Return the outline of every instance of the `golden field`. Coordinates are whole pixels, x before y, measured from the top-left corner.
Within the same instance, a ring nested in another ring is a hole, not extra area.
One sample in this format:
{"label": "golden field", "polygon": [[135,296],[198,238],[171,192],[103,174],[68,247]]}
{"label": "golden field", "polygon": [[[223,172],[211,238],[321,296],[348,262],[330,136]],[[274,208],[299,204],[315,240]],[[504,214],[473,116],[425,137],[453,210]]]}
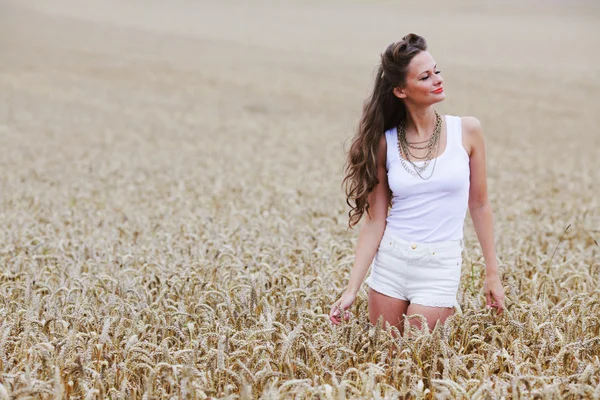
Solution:
{"label": "golden field", "polygon": [[[578,1],[425,1],[408,5],[385,1],[199,1],[0,0],[0,399],[311,398],[600,399],[600,152],[600,34],[600,3]],[[349,279],[358,232],[346,230],[348,209],[341,186],[345,156],[382,50],[409,31],[424,35],[445,79],[446,99],[437,109],[445,114],[477,116],[484,128],[488,161],[488,184],[507,310],[500,317],[485,309],[483,257],[469,217],[465,225],[466,248],[459,297],[461,309],[442,326],[394,340],[389,328],[368,323],[365,284],[351,310],[352,319],[335,327],[327,315]]]}

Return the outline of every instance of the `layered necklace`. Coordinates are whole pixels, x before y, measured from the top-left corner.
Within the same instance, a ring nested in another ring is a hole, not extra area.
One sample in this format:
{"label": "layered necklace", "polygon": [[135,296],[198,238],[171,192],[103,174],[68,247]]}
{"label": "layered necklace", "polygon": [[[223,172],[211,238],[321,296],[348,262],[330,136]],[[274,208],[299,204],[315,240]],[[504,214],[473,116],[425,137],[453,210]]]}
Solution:
{"label": "layered necklace", "polygon": [[[432,136],[427,140],[419,142],[407,142],[405,129],[406,119],[403,119],[398,126],[397,132],[398,140],[398,147],[400,154],[400,160],[402,165],[407,172],[415,177],[419,177],[424,180],[430,179],[434,172],[437,161],[437,154],[439,146],[442,122],[442,118],[438,112],[434,110],[436,118],[436,124]],[[433,167],[431,173],[428,177],[424,177],[422,174],[428,167],[432,159],[434,160]],[[425,156],[420,157],[412,154],[410,149],[421,150],[427,150]],[[424,161],[422,165],[417,165],[410,159],[411,157],[418,160]],[[406,161],[401,154],[406,154],[408,159]],[[407,161],[412,165],[410,167],[407,163]]]}

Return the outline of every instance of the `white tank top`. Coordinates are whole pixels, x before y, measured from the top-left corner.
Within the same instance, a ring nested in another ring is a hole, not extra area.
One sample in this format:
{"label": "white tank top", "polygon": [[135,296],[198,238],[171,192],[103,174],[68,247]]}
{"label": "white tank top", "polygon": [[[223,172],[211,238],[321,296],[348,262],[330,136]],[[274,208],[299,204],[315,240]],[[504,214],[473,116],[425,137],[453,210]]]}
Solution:
{"label": "white tank top", "polygon": [[[462,126],[460,117],[446,115],[447,139],[446,149],[438,157],[434,172],[430,179],[424,180],[407,172],[401,164],[398,147],[397,128],[395,127],[385,132],[387,145],[387,156],[386,165],[389,186],[393,193],[392,206],[386,221],[388,229],[404,240],[424,243],[462,239],[470,186],[470,173],[469,156],[462,144]],[[435,160],[432,160],[427,168],[421,175],[429,178]],[[416,161],[417,165],[424,161]],[[409,162],[407,167],[412,168]]]}

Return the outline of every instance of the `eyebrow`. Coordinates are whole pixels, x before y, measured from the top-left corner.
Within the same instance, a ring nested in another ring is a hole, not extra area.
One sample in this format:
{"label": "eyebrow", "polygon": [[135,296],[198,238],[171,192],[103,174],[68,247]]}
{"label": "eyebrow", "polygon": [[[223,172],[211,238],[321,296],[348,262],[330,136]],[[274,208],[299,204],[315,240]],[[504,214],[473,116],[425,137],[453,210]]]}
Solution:
{"label": "eyebrow", "polygon": [[[422,74],[429,71],[424,71],[422,72],[417,76],[423,75]],[[433,68],[435,69],[437,67],[437,63],[436,63]]]}

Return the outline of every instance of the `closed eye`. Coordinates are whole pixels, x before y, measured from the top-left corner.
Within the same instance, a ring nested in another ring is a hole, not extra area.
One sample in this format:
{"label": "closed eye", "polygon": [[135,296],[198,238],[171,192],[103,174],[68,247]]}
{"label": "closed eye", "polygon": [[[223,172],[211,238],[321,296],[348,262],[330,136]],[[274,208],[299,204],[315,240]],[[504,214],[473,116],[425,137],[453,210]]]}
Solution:
{"label": "closed eye", "polygon": [[[429,75],[425,76],[426,77],[419,79],[423,81],[429,78]],[[439,71],[434,72],[437,74],[439,74],[442,72],[438,70]]]}

